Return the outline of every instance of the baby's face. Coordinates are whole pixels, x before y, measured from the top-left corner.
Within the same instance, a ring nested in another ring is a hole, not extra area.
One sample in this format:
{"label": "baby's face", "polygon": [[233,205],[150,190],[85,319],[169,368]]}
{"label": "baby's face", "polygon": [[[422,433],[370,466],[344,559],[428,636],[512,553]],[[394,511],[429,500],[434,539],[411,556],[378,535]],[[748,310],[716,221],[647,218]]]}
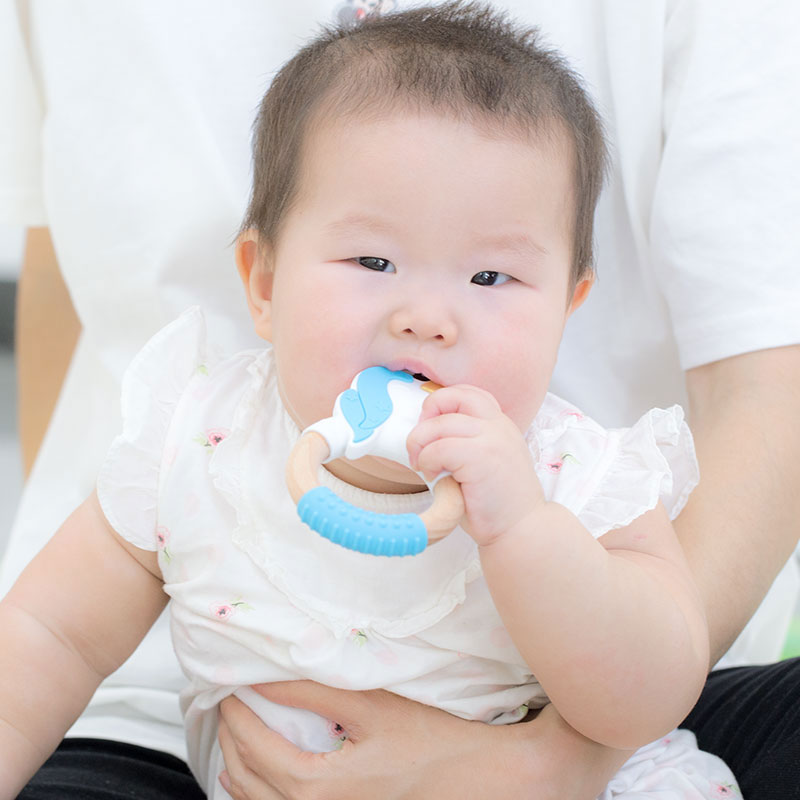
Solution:
{"label": "baby's face", "polygon": [[572,306],[570,287],[572,196],[571,166],[567,146],[557,141],[534,143],[488,135],[470,125],[432,114],[398,114],[370,122],[346,120],[319,126],[304,151],[297,201],[285,219],[271,259],[271,297],[267,299],[268,323],[260,332],[274,343],[280,389],[286,408],[300,428],[331,414],[335,398],[361,369],[375,365],[422,374],[443,385],[471,384],[492,392],[507,415],[524,431],[539,409],[551,377],[563,328]]}

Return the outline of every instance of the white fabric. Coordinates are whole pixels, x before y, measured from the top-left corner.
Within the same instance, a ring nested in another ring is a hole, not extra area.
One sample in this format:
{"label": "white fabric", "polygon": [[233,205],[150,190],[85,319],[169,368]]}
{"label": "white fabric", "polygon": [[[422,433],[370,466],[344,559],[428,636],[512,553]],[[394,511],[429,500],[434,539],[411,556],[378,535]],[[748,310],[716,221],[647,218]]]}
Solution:
{"label": "white fabric", "polygon": [[[230,351],[253,344],[229,248],[248,195],[249,132],[256,105],[273,72],[318,25],[355,6],[350,0],[238,1],[227,5],[203,0],[69,0],[0,0],[0,218],[10,223],[49,224],[63,271],[85,328],[56,415],[23,498],[2,571],[3,591],[72,508],[91,491],[102,456],[119,427],[118,398],[122,370],[148,337],[193,302],[205,307],[212,336]],[[536,22],[584,75],[607,121],[615,165],[597,215],[598,282],[586,304],[569,322],[552,388],[608,426],[628,425],[648,408],[684,402],[681,368],[756,349],[800,341],[800,273],[794,263],[800,165],[796,86],[800,5],[789,0],[759,5],[741,0],[515,0],[500,4],[527,22]],[[119,739],[182,753],[182,734],[175,693],[183,683],[161,623],[134,657],[103,686],[73,733]],[[740,642],[735,661],[769,661],[778,655],[798,582],[790,565]]]}
{"label": "white fabric", "polygon": [[[308,679],[351,690],[384,688],[465,718],[498,724],[517,721],[547,699],[504,628],[482,575],[475,541],[459,528],[415,557],[377,557],[347,550],[319,536],[301,522],[285,484],[285,463],[300,434],[280,402],[271,348],[247,351],[220,362],[209,356],[202,313],[195,307],[158,333],[134,360],[123,381],[124,426],[100,472],[97,493],[106,516],[119,533],[138,547],[157,551],[165,590],[171,597],[173,643],[189,683],[182,696],[191,766],[204,788],[213,792],[220,766],[216,737],[218,701],[234,691],[271,725],[306,749],[327,752],[341,743],[341,733],[330,720],[257,701],[248,685],[277,680]],[[567,506],[597,538],[663,502],[675,515],[681,510],[698,477],[691,437],[680,408],[650,411],[631,429],[606,431],[569,404],[549,394],[526,437],[546,497]],[[323,473],[339,495],[360,507],[391,512],[422,511],[430,502],[430,495],[373,495]],[[711,758],[715,781],[720,770],[715,758],[697,753],[688,763],[702,776],[704,760]],[[648,775],[652,790],[663,788],[661,782]]]}

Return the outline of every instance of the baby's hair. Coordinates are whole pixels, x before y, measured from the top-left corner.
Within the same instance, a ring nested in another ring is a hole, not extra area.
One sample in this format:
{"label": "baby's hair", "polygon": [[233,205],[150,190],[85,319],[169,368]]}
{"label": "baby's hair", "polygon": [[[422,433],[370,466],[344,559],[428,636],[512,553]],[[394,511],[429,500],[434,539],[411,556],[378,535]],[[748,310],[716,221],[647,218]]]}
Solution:
{"label": "baby's hair", "polygon": [[572,144],[575,204],[572,275],[573,283],[593,268],[592,238],[594,209],[603,183],[607,159],[601,120],[576,76],[559,54],[541,44],[538,29],[520,26],[483,3],[452,2],[439,6],[417,8],[384,16],[370,15],[359,23],[328,28],[296,54],[277,74],[262,102],[254,127],[254,176],[252,194],[241,230],[256,229],[264,242],[275,242],[282,222],[296,198],[304,142],[312,127],[331,117],[376,118],[399,109],[439,112],[502,135],[564,137]]}

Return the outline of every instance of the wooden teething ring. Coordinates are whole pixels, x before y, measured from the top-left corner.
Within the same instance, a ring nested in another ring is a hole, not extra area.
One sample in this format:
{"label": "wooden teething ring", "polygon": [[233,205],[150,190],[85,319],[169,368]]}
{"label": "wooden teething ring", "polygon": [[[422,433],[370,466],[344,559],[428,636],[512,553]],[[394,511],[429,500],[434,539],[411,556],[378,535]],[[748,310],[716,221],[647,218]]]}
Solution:
{"label": "wooden teething ring", "polygon": [[[300,438],[291,453],[287,464],[286,477],[288,489],[295,503],[298,503],[313,490],[319,488],[318,469],[330,455],[330,448],[325,438],[316,431],[308,431]],[[443,538],[455,528],[464,514],[464,504],[462,492],[458,484],[451,476],[447,475],[436,482],[432,490],[434,499],[430,507],[418,516],[427,533],[427,544]],[[374,516],[390,520],[394,515],[381,515]]]}

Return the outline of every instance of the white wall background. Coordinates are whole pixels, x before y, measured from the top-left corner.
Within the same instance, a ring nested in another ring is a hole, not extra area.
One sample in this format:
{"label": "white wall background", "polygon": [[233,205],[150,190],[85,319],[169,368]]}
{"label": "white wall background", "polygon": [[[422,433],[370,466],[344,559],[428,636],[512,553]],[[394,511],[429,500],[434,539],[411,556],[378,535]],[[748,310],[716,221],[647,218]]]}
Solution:
{"label": "white wall background", "polygon": [[0,280],[15,280],[19,273],[19,267],[21,260],[24,230],[20,228],[4,226],[0,225]]}

